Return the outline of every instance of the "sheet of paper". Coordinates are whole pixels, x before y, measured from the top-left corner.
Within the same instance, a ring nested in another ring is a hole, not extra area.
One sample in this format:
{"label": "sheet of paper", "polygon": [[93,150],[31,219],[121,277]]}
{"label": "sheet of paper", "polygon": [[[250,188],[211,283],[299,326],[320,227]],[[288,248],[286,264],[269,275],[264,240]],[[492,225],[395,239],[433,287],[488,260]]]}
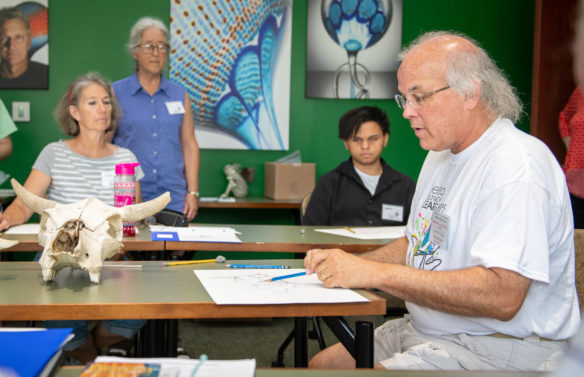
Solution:
{"label": "sheet of paper", "polygon": [[216,197],[202,197],[198,200],[201,202],[227,202],[229,203],[236,202],[236,198],[234,197],[228,197],[224,198]]}
{"label": "sheet of paper", "polygon": [[[194,369],[201,362],[197,359],[159,358],[127,358],[104,356],[98,356],[93,363],[132,363],[158,365],[161,367],[157,377],[191,377]],[[253,377],[255,373],[256,363],[255,359],[245,359],[241,360],[206,360],[196,369],[195,377],[212,377],[216,376],[227,377]]]}
{"label": "sheet of paper", "polygon": [[321,229],[315,229],[315,231],[348,237],[362,239],[395,239],[404,236],[406,226],[386,226],[384,227],[349,227],[353,232],[345,228]]}
{"label": "sheet of paper", "polygon": [[200,242],[215,242],[238,243],[242,242],[237,236],[238,232],[234,229],[229,227],[200,227],[196,226],[186,227],[173,227],[167,226],[151,225],[150,228],[153,240],[165,240]]}
{"label": "sheet of paper", "polygon": [[271,278],[306,271],[302,269],[270,270],[260,269],[246,270],[230,269],[228,270],[194,270],[194,272],[216,304],[221,305],[252,304],[281,304],[304,303],[333,303],[356,302],[365,302],[369,300],[351,289],[334,288],[325,288],[315,274],[308,275],[270,282],[266,281]]}
{"label": "sheet of paper", "polygon": [[40,230],[40,226],[39,222],[34,224],[24,224],[11,227],[4,232],[6,234],[38,234]]}

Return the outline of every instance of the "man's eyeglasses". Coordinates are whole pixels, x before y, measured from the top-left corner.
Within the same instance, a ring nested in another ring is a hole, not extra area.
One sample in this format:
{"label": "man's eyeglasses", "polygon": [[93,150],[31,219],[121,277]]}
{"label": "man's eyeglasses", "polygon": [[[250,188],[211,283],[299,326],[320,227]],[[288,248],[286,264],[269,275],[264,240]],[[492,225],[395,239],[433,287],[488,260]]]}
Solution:
{"label": "man's eyeglasses", "polygon": [[394,97],[396,101],[399,108],[403,110],[406,106],[406,104],[413,106],[421,107],[426,99],[439,92],[450,88],[449,86],[445,86],[445,87],[438,89],[421,96],[415,94],[411,94],[405,97],[400,94],[396,94]]}
{"label": "man's eyeglasses", "polygon": [[164,44],[160,43],[162,44],[145,44],[139,45],[136,47],[141,47],[144,53],[148,54],[152,54],[155,49],[160,53],[165,53],[169,50],[169,46],[168,44]]}

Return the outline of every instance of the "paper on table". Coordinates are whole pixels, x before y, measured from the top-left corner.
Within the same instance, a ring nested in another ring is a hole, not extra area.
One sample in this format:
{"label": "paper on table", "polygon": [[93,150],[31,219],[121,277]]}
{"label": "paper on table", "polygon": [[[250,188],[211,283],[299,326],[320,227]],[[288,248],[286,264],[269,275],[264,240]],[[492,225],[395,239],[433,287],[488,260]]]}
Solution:
{"label": "paper on table", "polygon": [[235,229],[228,227],[200,227],[196,226],[186,227],[173,227],[167,226],[151,225],[150,228],[153,240],[163,240],[167,234],[169,240],[199,242],[216,242],[239,243],[243,242],[235,235],[238,233]]}
{"label": "paper on table", "polygon": [[201,202],[236,202],[236,198],[234,197],[228,197],[224,198],[218,197],[202,197],[198,200]]}
{"label": "paper on table", "polygon": [[[128,358],[104,356],[98,356],[92,365],[99,363],[127,363],[150,364],[160,365],[160,370],[157,376],[191,377],[193,370],[199,363],[198,359],[159,358]],[[253,377],[255,373],[256,363],[255,359],[244,359],[240,360],[206,360],[199,368],[196,372],[196,377],[210,377],[214,376],[231,377]]]}
{"label": "paper on table", "polygon": [[302,269],[272,270],[245,270],[194,270],[194,272],[216,304],[221,305],[254,304],[282,304],[305,303],[330,303],[365,302],[369,300],[351,289],[333,288],[325,288],[315,274],[308,275],[270,282],[265,281],[273,277],[306,271]]}
{"label": "paper on table", "polygon": [[355,232],[351,232],[345,228],[323,229],[315,229],[315,231],[332,234],[361,239],[393,239],[403,237],[405,234],[405,226],[386,226],[384,227],[351,227],[349,228]]}
{"label": "paper on table", "polygon": [[36,223],[32,223],[30,224],[24,224],[11,227],[4,232],[6,234],[38,234],[40,230],[40,224]]}

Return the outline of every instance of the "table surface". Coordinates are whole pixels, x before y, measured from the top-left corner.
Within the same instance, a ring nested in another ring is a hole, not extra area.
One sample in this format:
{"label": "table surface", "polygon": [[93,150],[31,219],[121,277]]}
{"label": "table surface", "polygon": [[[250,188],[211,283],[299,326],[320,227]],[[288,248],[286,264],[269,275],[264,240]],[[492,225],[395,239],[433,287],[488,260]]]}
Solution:
{"label": "table surface", "polygon": [[[242,243],[228,243],[160,241],[151,241],[151,235],[149,229],[145,227],[141,227],[136,237],[123,237],[124,250],[128,251],[151,250],[195,250],[218,251],[267,252],[285,252],[302,253],[315,248],[340,248],[349,252],[363,252],[375,249],[393,239],[385,239],[365,240],[315,231],[322,228],[338,229],[338,226],[265,225],[235,224],[201,224],[191,223],[191,226],[212,226],[231,227],[238,231]],[[2,238],[20,240],[19,244],[3,251],[41,251],[42,247],[37,242],[37,235],[25,234],[3,234]]]}
{"label": "table surface", "polygon": [[302,199],[280,200],[272,199],[264,197],[247,197],[245,198],[235,198],[235,201],[199,201],[199,208],[211,208],[234,209],[242,208],[261,209],[300,209],[302,201]]}
{"label": "table surface", "polygon": [[[46,283],[42,280],[41,269],[37,262],[0,262],[0,320],[15,321],[31,320],[106,319],[169,319],[192,318],[252,318],[275,317],[342,316],[377,315],[386,313],[385,300],[365,290],[356,290],[371,301],[358,303],[258,305],[216,305],[193,273],[193,269],[224,269],[223,265],[216,263],[165,267],[159,262],[141,261],[137,262],[114,262],[118,266],[141,264],[142,268],[114,267],[104,267],[101,271],[101,283],[92,285],[87,271],[63,269],[57,274],[55,281]],[[263,262],[290,265],[295,268],[302,268],[302,260],[271,260]],[[261,264],[261,260],[237,262]]]}
{"label": "table surface", "polygon": [[[266,368],[258,368],[255,373],[255,377],[380,377],[384,376],[399,377],[540,377],[549,376],[549,373],[539,372],[522,372],[500,371],[493,372],[483,371],[384,371],[378,371],[366,369],[344,370],[315,370],[300,368],[276,368],[272,369]],[[55,375],[55,377],[75,377],[80,375],[83,367],[74,366],[60,368]]]}
{"label": "table surface", "polygon": [[[246,251],[269,252],[285,252],[304,253],[311,249],[318,248],[340,248],[350,252],[363,252],[375,249],[392,240],[386,239],[365,240],[315,231],[322,228],[338,229],[338,226],[313,226],[291,225],[260,225],[238,224],[226,224],[221,226],[231,227],[241,233],[237,236],[242,240],[242,244],[222,243],[188,242],[166,241],[166,250],[198,250],[221,251]],[[191,224],[198,226],[218,226],[207,224]]]}
{"label": "table surface", "polygon": [[[151,241],[151,234],[148,227],[144,226],[140,226],[135,237],[124,237],[122,243],[123,241],[124,246],[122,250],[129,251],[143,250],[146,251],[153,251],[164,250],[165,245],[163,241]],[[19,244],[7,249],[0,250],[1,251],[42,251],[43,247],[38,244],[37,234],[2,234],[1,237],[7,239],[14,240],[18,240]]]}

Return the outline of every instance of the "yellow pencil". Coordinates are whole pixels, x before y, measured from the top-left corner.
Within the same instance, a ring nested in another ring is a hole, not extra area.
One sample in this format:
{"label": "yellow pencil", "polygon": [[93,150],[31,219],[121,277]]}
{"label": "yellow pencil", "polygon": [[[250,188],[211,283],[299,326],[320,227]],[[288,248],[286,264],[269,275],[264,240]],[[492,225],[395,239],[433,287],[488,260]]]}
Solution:
{"label": "yellow pencil", "polygon": [[186,265],[191,264],[210,263],[215,263],[217,259],[206,259],[204,260],[196,260],[184,261],[172,262],[168,262],[162,263],[162,266],[171,266]]}
{"label": "yellow pencil", "polygon": [[347,226],[344,226],[345,229],[354,234],[356,233],[356,232]]}

